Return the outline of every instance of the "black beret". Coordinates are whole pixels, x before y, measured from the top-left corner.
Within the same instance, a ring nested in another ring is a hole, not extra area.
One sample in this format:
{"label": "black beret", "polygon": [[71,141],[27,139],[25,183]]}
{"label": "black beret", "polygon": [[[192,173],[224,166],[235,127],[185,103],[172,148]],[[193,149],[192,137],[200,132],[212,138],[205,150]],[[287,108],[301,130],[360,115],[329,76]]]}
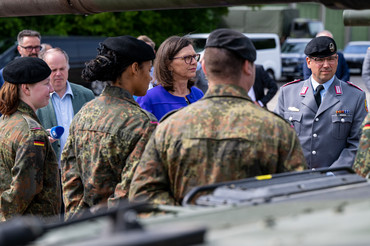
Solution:
{"label": "black beret", "polygon": [[3,71],[3,75],[4,81],[14,84],[31,84],[39,82],[44,80],[49,77],[51,73],[51,69],[49,67],[46,62],[39,58],[33,57],[21,57],[10,62],[6,65]]}
{"label": "black beret", "polygon": [[313,38],[308,44],[307,44],[304,52],[307,56],[314,57],[321,57],[319,58],[331,56],[336,53],[337,49],[336,43],[335,42],[332,38],[325,36],[321,36]]}
{"label": "black beret", "polygon": [[256,59],[256,50],[251,40],[243,34],[239,32],[230,29],[222,28],[221,29],[217,29],[210,33],[205,46],[206,48],[209,47],[223,48],[232,51],[241,57],[253,63]]}
{"label": "black beret", "polygon": [[135,62],[139,62],[153,60],[155,57],[154,49],[143,41],[128,35],[124,35],[126,36],[110,37],[103,41],[102,45],[103,45],[110,49],[114,51],[121,57],[129,64]]}

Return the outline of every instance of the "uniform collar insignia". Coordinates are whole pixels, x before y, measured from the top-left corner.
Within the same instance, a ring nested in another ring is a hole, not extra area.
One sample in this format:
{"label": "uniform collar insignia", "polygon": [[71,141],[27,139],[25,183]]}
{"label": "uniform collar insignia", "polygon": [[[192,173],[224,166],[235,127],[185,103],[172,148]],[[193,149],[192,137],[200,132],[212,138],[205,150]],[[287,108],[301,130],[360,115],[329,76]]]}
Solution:
{"label": "uniform collar insignia", "polygon": [[309,87],[307,86],[303,86],[305,87],[302,87],[300,94],[301,95],[305,95],[306,94]]}
{"label": "uniform collar insignia", "polygon": [[341,87],[339,86],[335,86],[335,91],[337,95],[341,95],[342,93]]}

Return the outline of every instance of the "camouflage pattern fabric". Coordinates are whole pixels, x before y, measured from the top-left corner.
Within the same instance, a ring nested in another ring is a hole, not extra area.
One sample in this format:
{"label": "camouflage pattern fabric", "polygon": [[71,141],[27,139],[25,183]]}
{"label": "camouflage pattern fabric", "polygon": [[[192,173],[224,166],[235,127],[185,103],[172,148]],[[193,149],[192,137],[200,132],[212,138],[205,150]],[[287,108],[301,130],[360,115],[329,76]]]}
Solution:
{"label": "camouflage pattern fabric", "polygon": [[368,114],[366,118],[364,120],[362,126],[362,135],[361,135],[359,147],[357,153],[353,167],[357,174],[361,176],[366,177],[370,172],[370,114]]}
{"label": "camouflage pattern fabric", "polygon": [[61,160],[62,172],[63,197],[65,204],[65,220],[69,219],[79,215],[84,209],[96,206],[106,206],[108,200],[114,204],[117,200],[127,197],[132,176],[148,140],[158,123],[155,116],[140,108],[128,91],[117,87],[107,86],[99,97],[86,104],[73,119],[70,127],[69,136],[63,151]]}
{"label": "camouflage pattern fabric", "polygon": [[34,215],[47,217],[56,215],[60,213],[61,199],[60,180],[57,161],[55,154],[49,142],[47,133],[42,127],[34,111],[28,105],[21,101],[17,111],[9,117],[2,116],[0,120],[0,204],[0,220],[5,221],[17,215]]}
{"label": "camouflage pattern fabric", "polygon": [[259,175],[302,170],[306,168],[305,161],[299,141],[293,128],[283,119],[273,113],[254,105],[243,88],[231,85],[218,85],[209,88],[203,99],[176,112],[161,122],[149,141],[132,181],[129,196],[130,200],[145,200],[159,204],[179,205],[186,193],[196,186],[251,177]]}

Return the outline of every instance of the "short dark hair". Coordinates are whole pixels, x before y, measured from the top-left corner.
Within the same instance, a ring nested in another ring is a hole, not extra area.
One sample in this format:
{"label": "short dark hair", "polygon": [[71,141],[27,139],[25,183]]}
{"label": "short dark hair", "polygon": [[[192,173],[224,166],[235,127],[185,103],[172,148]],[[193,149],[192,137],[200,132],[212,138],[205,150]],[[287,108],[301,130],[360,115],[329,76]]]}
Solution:
{"label": "short dark hair", "polygon": [[235,53],[226,49],[209,47],[205,49],[204,57],[205,67],[209,81],[213,79],[211,78],[228,79],[237,81],[240,79],[243,63],[244,65],[245,60]]}
{"label": "short dark hair", "polygon": [[23,42],[23,38],[26,37],[36,37],[40,39],[41,42],[41,36],[39,32],[32,30],[23,30],[19,32],[17,38],[18,45],[21,45]]}
{"label": "short dark hair", "polygon": [[[175,36],[171,36],[164,41],[160,46],[157,52],[155,61],[154,62],[154,71],[155,77],[159,84],[160,84],[168,91],[173,91],[173,78],[172,71],[169,70],[169,66],[172,61],[172,58],[175,57],[178,52],[185,47],[193,44],[189,39],[185,37]],[[194,80],[188,80],[188,88],[190,89],[194,84]]]}

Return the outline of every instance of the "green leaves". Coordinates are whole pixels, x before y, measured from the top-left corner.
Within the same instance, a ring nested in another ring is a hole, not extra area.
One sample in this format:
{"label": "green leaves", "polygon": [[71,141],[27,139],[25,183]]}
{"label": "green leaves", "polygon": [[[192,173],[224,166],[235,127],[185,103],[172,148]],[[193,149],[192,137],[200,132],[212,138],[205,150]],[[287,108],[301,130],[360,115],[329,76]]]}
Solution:
{"label": "green leaves", "polygon": [[[227,14],[227,8],[204,8],[200,9],[164,10],[158,11],[131,11],[115,13],[103,13],[91,15],[61,15],[47,16],[8,18],[0,18],[0,40],[11,38],[15,40],[19,31],[25,29],[31,29],[39,31],[43,35],[63,35],[61,36],[74,35],[107,36],[132,35],[136,37],[143,34],[147,35],[155,42],[157,47],[168,37],[174,35],[184,35],[189,33],[204,32],[209,32],[218,27],[220,23],[222,15]],[[1,48],[1,40],[0,42],[0,50]]]}

